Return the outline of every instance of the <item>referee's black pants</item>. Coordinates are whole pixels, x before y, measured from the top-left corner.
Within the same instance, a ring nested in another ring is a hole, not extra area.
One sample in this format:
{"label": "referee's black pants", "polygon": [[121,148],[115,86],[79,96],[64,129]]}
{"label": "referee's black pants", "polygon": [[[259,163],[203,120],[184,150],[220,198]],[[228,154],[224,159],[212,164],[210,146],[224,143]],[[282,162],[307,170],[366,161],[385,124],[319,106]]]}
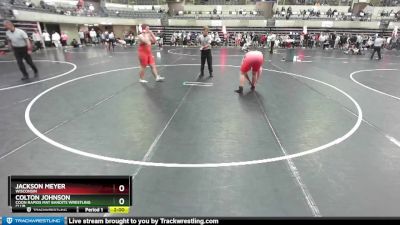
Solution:
{"label": "referee's black pants", "polygon": [[35,74],[39,71],[37,69],[33,62],[30,54],[28,54],[28,50],[27,47],[14,47],[13,50],[14,50],[14,54],[20,70],[22,73],[24,77],[29,77],[29,76],[26,70],[23,60],[24,58],[27,63],[31,67]]}
{"label": "referee's black pants", "polygon": [[270,54],[273,54],[274,47],[275,43],[275,41],[271,41],[270,44]]}
{"label": "referee's black pants", "polygon": [[211,49],[206,49],[208,50],[201,50],[201,74],[204,74],[205,61],[207,60],[208,68],[210,75],[211,75],[213,71],[212,66],[212,58]]}
{"label": "referee's black pants", "polygon": [[35,51],[38,50],[42,49],[42,45],[41,41],[35,41],[34,43],[35,45],[35,49],[36,47]]}
{"label": "referee's black pants", "polygon": [[381,47],[374,47],[373,50],[373,52],[370,58],[373,59],[373,57],[376,51],[378,54],[379,59],[381,59]]}

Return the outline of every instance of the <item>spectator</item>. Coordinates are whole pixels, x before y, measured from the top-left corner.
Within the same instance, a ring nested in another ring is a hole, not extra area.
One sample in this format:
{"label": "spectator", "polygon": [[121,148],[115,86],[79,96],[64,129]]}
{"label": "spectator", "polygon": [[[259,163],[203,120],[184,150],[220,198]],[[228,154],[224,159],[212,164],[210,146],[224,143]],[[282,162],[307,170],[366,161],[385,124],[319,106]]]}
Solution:
{"label": "spectator", "polygon": [[[158,45],[159,49],[162,49],[164,42],[164,34],[159,31],[158,34]],[[188,35],[189,39],[190,42],[190,32]]]}
{"label": "spectator", "polygon": [[27,7],[32,8],[33,6],[32,2],[28,1],[26,1],[25,4]]}
{"label": "spectator", "polygon": [[340,36],[338,35],[336,35],[334,47],[335,49],[338,48],[340,40]]}
{"label": "spectator", "polygon": [[128,44],[130,43],[128,36],[129,38],[129,34],[126,30],[123,35],[123,39],[127,45]]}
{"label": "spectator", "polygon": [[301,11],[301,14],[303,18],[304,20],[306,15],[306,10],[302,10],[304,11]]}
{"label": "spectator", "polygon": [[100,36],[101,44],[104,45],[108,40],[107,41],[108,37],[108,31],[106,31],[100,34]]}
{"label": "spectator", "polygon": [[337,14],[337,10],[335,8],[332,12],[332,16],[331,16],[332,18],[335,14],[336,12]]}
{"label": "spectator", "polygon": [[329,8],[326,14],[327,14],[328,17],[332,17],[332,12],[331,8]]}
{"label": "spectator", "polygon": [[79,10],[83,7],[84,2],[83,4],[83,0],[78,0],[77,7],[78,11]]}
{"label": "spectator", "polygon": [[84,30],[80,30],[78,33],[80,41],[80,44],[83,45],[86,43],[85,40],[85,35],[83,31]]}
{"label": "spectator", "polygon": [[304,38],[304,33],[301,33],[300,36],[300,45],[298,46],[303,47],[304,47],[305,43]]}
{"label": "spectator", "polygon": [[42,34],[43,40],[44,38],[45,46],[47,47],[51,47],[51,40],[50,35],[45,29]]}
{"label": "spectator", "polygon": [[290,5],[287,10],[287,14],[290,15],[292,14],[292,9]]}
{"label": "spectator", "polygon": [[75,48],[79,48],[79,44],[77,40],[75,39],[73,39],[71,43],[71,45]]}
{"label": "spectator", "polygon": [[356,42],[356,46],[357,48],[361,48],[363,39],[361,35],[359,34],[355,37],[357,37]]}
{"label": "spectator", "polygon": [[35,47],[35,51],[38,50],[42,49],[43,48],[42,45],[43,40],[41,35],[40,34],[37,29],[35,29],[33,34],[32,35],[32,39]]}
{"label": "spectator", "polygon": [[329,39],[330,44],[330,48],[334,48],[335,47],[336,33],[331,33]]}
{"label": "spectator", "polygon": [[[186,36],[186,41],[188,45],[191,45],[190,41],[191,43],[191,33],[189,32]],[[161,47],[161,46],[160,45],[160,47]]]}
{"label": "spectator", "polygon": [[94,8],[93,4],[90,4],[89,7],[89,14],[90,16],[94,16]]}
{"label": "spectator", "polygon": [[312,47],[311,44],[310,36],[307,32],[306,34],[305,32],[304,37],[303,43],[305,48]]}
{"label": "spectator", "polygon": [[97,44],[97,35],[96,31],[92,28],[90,32],[89,31],[89,35],[91,39],[91,43],[95,45]]}
{"label": "spectator", "polygon": [[115,39],[116,41],[114,33],[111,31],[108,35],[108,51],[112,51],[110,50],[114,51],[115,43]]}
{"label": "spectator", "polygon": [[223,44],[224,46],[228,46],[228,43],[229,35],[227,32],[223,34]]}
{"label": "spectator", "polygon": [[135,38],[133,34],[131,32],[128,37],[130,46],[134,45],[135,43]]}
{"label": "spectator", "polygon": [[176,46],[176,38],[174,34],[172,35],[171,36],[171,40],[170,41],[172,47],[173,45]]}
{"label": "spectator", "polygon": [[60,38],[61,40],[61,38],[58,32],[55,31],[55,33],[54,31],[51,37],[51,39],[55,47],[57,48],[61,47]]}
{"label": "spectator", "polygon": [[358,16],[360,17],[364,17],[365,15],[364,11],[362,9],[360,10],[359,11]]}
{"label": "spectator", "polygon": [[67,44],[68,39],[68,35],[63,32],[61,34],[61,44],[62,46],[66,46]]}
{"label": "spectator", "polygon": [[262,34],[261,38],[260,41],[261,39],[261,44],[263,48],[266,48],[267,35],[263,34]]}
{"label": "spectator", "polygon": [[102,33],[99,29],[96,33],[96,38],[98,43],[100,43],[102,40],[102,36],[101,38]]}
{"label": "spectator", "polygon": [[254,34],[253,36],[253,40],[251,41],[253,41],[253,45],[258,48],[259,46],[260,48],[260,36],[258,34]]}
{"label": "spectator", "polygon": [[46,8],[46,5],[44,1],[42,0],[39,2],[39,4],[43,10],[44,9]]}
{"label": "spectator", "polygon": [[279,18],[280,14],[279,8],[277,8],[275,13]]}

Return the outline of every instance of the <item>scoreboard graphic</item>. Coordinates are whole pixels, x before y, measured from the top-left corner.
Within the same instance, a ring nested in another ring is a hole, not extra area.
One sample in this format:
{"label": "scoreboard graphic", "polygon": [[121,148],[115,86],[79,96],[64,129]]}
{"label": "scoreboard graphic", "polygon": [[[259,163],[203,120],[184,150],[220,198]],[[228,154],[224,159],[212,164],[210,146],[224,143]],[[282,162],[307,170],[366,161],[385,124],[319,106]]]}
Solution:
{"label": "scoreboard graphic", "polygon": [[14,213],[69,213],[75,213],[79,212],[90,213],[128,213],[131,205],[132,207],[132,195],[131,176],[8,176],[8,204]]}

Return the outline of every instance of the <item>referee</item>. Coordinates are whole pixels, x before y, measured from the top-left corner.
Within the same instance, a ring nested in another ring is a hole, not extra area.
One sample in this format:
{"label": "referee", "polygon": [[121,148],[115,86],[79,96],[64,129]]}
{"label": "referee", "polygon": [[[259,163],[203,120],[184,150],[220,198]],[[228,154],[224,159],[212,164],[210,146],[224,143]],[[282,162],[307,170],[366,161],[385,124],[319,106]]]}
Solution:
{"label": "referee", "polygon": [[381,54],[381,50],[384,40],[381,35],[380,35],[375,38],[374,43],[373,51],[370,57],[371,61],[373,58],[376,51],[378,54],[379,61],[380,60],[382,59]]}
{"label": "referee", "polygon": [[273,54],[274,47],[276,39],[276,35],[272,32],[270,34],[270,54]]}
{"label": "referee", "polygon": [[26,32],[18,28],[15,28],[14,24],[9,20],[4,21],[4,26],[6,30],[6,35],[8,40],[8,44],[10,48],[12,47],[16,59],[20,70],[24,76],[20,80],[26,80],[30,78],[27,72],[24,64],[23,59],[29,64],[34,72],[34,76],[38,78],[38,71],[31,58],[32,48],[31,43],[27,36]]}
{"label": "referee", "polygon": [[200,48],[201,52],[201,66],[200,77],[202,77],[204,76],[204,72],[205,62],[207,59],[208,68],[210,77],[213,77],[212,61],[211,46],[212,39],[210,35],[208,34],[209,30],[210,29],[206,26],[204,26],[203,29],[203,34],[198,37],[198,40],[201,46]]}

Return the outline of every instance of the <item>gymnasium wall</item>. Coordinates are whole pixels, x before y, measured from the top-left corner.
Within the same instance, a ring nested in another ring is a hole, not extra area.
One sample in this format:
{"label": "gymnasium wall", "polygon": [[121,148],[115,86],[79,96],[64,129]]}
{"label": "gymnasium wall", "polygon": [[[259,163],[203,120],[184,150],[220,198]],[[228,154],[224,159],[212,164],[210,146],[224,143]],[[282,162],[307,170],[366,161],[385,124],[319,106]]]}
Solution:
{"label": "gymnasium wall", "polygon": [[[184,5],[184,10],[189,11],[212,11],[218,6],[212,5]],[[222,11],[234,11],[242,9],[246,9],[246,11],[256,10],[256,6],[255,4],[253,5],[223,5],[222,7]]]}
{"label": "gymnasium wall", "polygon": [[394,29],[395,27],[396,25],[400,31],[400,22],[390,22],[388,28],[389,29]]}
{"label": "gymnasium wall", "polygon": [[373,16],[378,17],[376,16],[380,16],[380,13],[384,10],[388,12],[390,12],[392,9],[395,13],[398,12],[400,9],[400,7],[373,7]]}
{"label": "gymnasium wall", "polygon": [[115,37],[122,38],[122,40],[124,36],[124,32],[128,31],[132,31],[135,32],[136,28],[135,26],[125,25],[116,25],[114,26],[113,27],[113,31],[115,35]]}
{"label": "gymnasium wall", "polygon": [[370,22],[348,21],[326,21],[306,20],[276,20],[275,25],[277,27],[302,27],[306,26],[312,28],[319,28],[323,27],[330,28],[351,28],[370,29],[379,29],[379,24],[381,24],[377,21]]}
{"label": "gymnasium wall", "polygon": [[31,2],[37,6],[41,5],[40,4],[40,0],[31,0]]}
{"label": "gymnasium wall", "polygon": [[[275,27],[302,27],[306,26],[311,28],[315,27],[316,28],[326,27],[327,28],[349,28],[372,29],[379,29],[379,22],[377,21],[370,22],[348,21],[328,21],[306,20],[275,20]],[[222,26],[224,25],[230,27],[265,27],[267,24],[267,20],[193,20],[173,19],[169,19],[169,26],[202,26],[206,25],[211,26]]]}
{"label": "gymnasium wall", "polygon": [[252,27],[262,27],[266,26],[267,22],[267,20],[219,20],[198,20],[190,19],[192,20],[176,19],[169,19],[169,26],[203,26],[207,25],[208,26],[223,26],[223,25],[231,27],[241,27],[245,26]]}
{"label": "gymnasium wall", "polygon": [[[111,3],[107,3],[105,4],[106,8],[112,9],[116,9],[127,10],[127,9],[132,10],[150,10],[152,9],[152,5],[131,5],[123,4]],[[166,5],[154,5],[154,7],[156,10],[163,9],[168,9],[168,6]]]}
{"label": "gymnasium wall", "polygon": [[137,19],[121,18],[99,17],[88,17],[72,16],[68,16],[56,14],[45,13],[41,13],[29,11],[17,10],[13,10],[16,20],[27,21],[59,23],[80,24],[101,24],[124,25],[129,25],[144,24],[142,23],[148,24],[152,26],[160,26],[161,24],[160,19]]}
{"label": "gymnasium wall", "polygon": [[255,7],[257,11],[261,12],[261,15],[267,18],[272,18],[274,14],[273,9],[274,3],[272,2],[265,2],[259,1],[256,3],[256,7]]}
{"label": "gymnasium wall", "polygon": [[79,42],[79,38],[78,31],[79,28],[77,24],[60,24],[60,31],[65,33],[67,34],[69,38],[68,41],[68,46],[74,38]]}
{"label": "gymnasium wall", "polygon": [[184,4],[181,2],[169,2],[168,5],[168,9],[169,15],[176,15],[174,14],[180,11],[184,11],[185,10],[184,8]]}

